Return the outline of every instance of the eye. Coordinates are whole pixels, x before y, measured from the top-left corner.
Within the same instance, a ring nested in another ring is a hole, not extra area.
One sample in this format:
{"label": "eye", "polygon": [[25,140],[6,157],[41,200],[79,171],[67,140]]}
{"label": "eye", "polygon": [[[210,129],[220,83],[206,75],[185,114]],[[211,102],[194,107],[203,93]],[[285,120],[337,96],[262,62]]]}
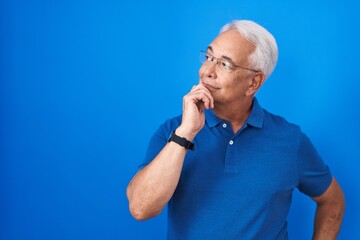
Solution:
{"label": "eye", "polygon": [[213,61],[213,57],[211,55],[207,54],[206,53],[205,59],[206,57],[206,61]]}
{"label": "eye", "polygon": [[228,71],[233,69],[233,65],[229,62],[224,60],[222,62],[221,60],[222,66],[225,70],[229,70]]}

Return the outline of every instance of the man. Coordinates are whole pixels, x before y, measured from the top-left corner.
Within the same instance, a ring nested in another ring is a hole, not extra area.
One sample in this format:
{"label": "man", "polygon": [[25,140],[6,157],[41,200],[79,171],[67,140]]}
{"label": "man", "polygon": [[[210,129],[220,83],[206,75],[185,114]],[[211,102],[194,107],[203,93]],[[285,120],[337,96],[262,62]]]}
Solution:
{"label": "man", "polygon": [[313,239],[335,239],[340,229],[345,203],[343,193],[339,185],[315,150],[309,139],[301,131],[299,127],[263,109],[254,96],[273,70],[277,61],[277,46],[274,38],[268,31],[254,22],[242,20],[232,22],[224,26],[218,36],[201,55],[202,65],[199,71],[200,80],[183,99],[183,112],[181,116],[166,121],[157,131],[151,140],[144,162],[130,183],[127,190],[130,212],[138,221],[157,216],[168,203],[168,239],[287,239],[287,217],[294,187],[309,196],[317,203]]}

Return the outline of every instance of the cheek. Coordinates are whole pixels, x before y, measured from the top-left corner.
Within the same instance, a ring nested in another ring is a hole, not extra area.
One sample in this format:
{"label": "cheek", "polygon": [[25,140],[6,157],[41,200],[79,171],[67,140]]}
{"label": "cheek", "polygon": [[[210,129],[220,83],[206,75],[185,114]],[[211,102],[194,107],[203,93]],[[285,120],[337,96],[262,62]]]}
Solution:
{"label": "cheek", "polygon": [[242,79],[231,79],[233,80],[225,81],[224,83],[222,87],[223,87],[223,93],[230,96],[231,95],[240,95],[244,90],[244,86],[242,81],[244,80]]}
{"label": "cheek", "polygon": [[232,79],[225,79],[225,81],[223,81],[223,88],[228,91],[229,90],[233,89],[234,90],[237,86],[238,88],[238,86],[237,82]]}
{"label": "cheek", "polygon": [[204,73],[204,66],[202,65],[199,69],[199,75],[201,79]]}

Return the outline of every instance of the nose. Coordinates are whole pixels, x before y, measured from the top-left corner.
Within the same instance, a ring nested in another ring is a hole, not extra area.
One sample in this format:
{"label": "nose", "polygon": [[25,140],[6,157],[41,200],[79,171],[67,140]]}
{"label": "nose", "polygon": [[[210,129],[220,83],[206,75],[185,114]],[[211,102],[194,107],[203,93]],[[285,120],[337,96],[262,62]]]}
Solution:
{"label": "nose", "polygon": [[216,60],[212,61],[204,62],[200,69],[200,76],[206,78],[211,78],[215,79],[217,76],[216,71],[217,61]]}

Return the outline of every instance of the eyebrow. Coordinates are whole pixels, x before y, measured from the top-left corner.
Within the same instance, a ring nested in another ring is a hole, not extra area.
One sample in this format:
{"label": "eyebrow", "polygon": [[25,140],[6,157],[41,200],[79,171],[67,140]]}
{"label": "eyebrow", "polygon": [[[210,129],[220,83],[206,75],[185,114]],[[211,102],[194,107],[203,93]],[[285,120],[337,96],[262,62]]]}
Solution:
{"label": "eyebrow", "polygon": [[[230,57],[226,56],[222,55],[224,56],[221,56],[221,58],[226,60],[230,62],[235,65],[236,65],[232,59]],[[212,46],[208,46],[207,49],[207,50],[211,50],[209,51],[213,52],[213,50]]]}

